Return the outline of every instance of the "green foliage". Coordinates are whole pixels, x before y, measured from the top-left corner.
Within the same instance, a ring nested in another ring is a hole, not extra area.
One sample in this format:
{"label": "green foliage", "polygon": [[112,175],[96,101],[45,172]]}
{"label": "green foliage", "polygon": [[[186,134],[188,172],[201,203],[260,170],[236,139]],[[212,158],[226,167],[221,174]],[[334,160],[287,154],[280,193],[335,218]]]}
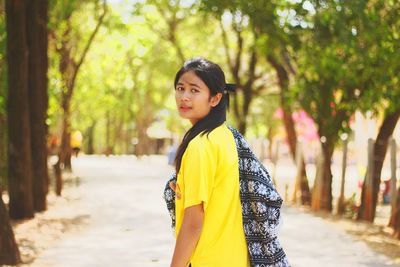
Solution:
{"label": "green foliage", "polygon": [[48,24],[50,30],[63,29],[68,18],[72,16],[76,11],[81,9],[87,4],[93,4],[98,10],[98,7],[102,1],[98,0],[59,0],[55,1],[49,1],[49,26]]}
{"label": "green foliage", "polygon": [[298,90],[298,97],[303,107],[314,119],[319,126],[319,133],[335,143],[338,138],[338,133],[349,130],[349,118],[357,109],[372,110],[377,110],[382,96],[382,85],[378,82],[382,80],[380,76],[384,70],[382,63],[382,57],[379,45],[375,42],[381,38],[383,34],[376,23],[377,16],[370,10],[368,1],[340,1],[330,2],[310,1],[313,5],[313,13],[303,19],[311,26],[303,30],[301,39],[302,47],[297,53],[298,61],[298,73],[295,86]]}
{"label": "green foliage", "polygon": [[226,12],[236,15],[244,16],[249,25],[248,27],[250,28],[254,27],[259,34],[260,34],[257,43],[263,51],[265,55],[273,53],[279,54],[280,52],[285,50],[292,39],[293,43],[296,36],[291,33],[294,31],[288,31],[287,26],[288,14],[296,10],[301,10],[300,5],[289,1],[270,1],[266,0],[256,1],[237,0],[235,1],[227,0],[223,1],[207,0],[201,0],[201,9],[207,12],[217,14],[217,16],[221,16]]}
{"label": "green foliage", "polygon": [[[173,79],[182,62],[178,52],[179,47],[186,58],[200,55],[217,62],[224,68],[230,81],[228,68],[225,64],[226,58],[223,48],[219,20],[213,17],[205,19],[203,12],[199,13],[195,4],[183,6],[174,1],[144,1],[130,7],[123,3],[119,6],[115,4],[108,6],[109,11],[104,24],[97,36],[78,75],[71,108],[71,130],[78,129],[84,134],[95,124],[95,141],[97,153],[104,151],[107,145],[113,145],[115,152],[124,152],[131,138],[136,137],[141,127],[147,127],[164,120],[168,129],[173,132],[182,133],[189,125],[177,116],[173,90]],[[67,17],[71,28],[71,35],[80,37],[72,42],[74,55],[78,55],[95,24],[99,1],[62,2],[52,5],[51,26],[56,37],[50,50],[49,89],[50,98],[48,114],[51,132],[58,132],[61,118],[60,96],[65,87],[62,82],[58,69],[60,63],[56,49],[60,47],[66,29]],[[245,25],[242,31],[246,41],[244,51],[250,49],[255,40]],[[234,49],[235,41],[231,34],[230,46]],[[232,30],[227,28],[229,37]],[[247,70],[241,70],[245,76]],[[242,59],[248,61],[247,56]]]}
{"label": "green foliage", "polygon": [[62,100],[62,96],[66,91],[66,86],[59,70],[61,62],[59,50],[61,49],[62,43],[69,43],[71,47],[71,54],[75,62],[78,62],[87,43],[91,34],[95,27],[97,18],[99,13],[103,12],[102,6],[99,5],[104,1],[92,0],[85,1],[55,1],[50,4],[49,25],[50,36],[49,51],[49,68],[48,72],[49,82],[49,105],[47,122],[50,127],[50,132],[59,132],[60,122],[62,114],[61,104]]}
{"label": "green foliage", "polygon": [[[131,141],[127,139],[132,137],[132,133],[137,129],[138,123],[143,123],[149,126],[158,118],[158,114],[166,104],[169,95],[173,92],[172,79],[174,68],[165,68],[174,64],[174,58],[171,58],[171,48],[160,42],[158,36],[148,29],[146,23],[138,21],[135,17],[130,20],[122,17],[110,10],[111,14],[107,21],[107,27],[99,32],[77,79],[75,95],[72,104],[72,129],[80,129],[83,133],[96,122],[96,148],[98,152],[104,151],[106,145],[107,119],[111,120],[111,133],[112,144],[118,153],[124,152],[124,144]],[[82,14],[76,24],[80,25],[85,24],[85,18]],[[117,24],[118,28],[109,28]]]}
{"label": "green foliage", "polygon": [[[396,109],[400,108],[400,87],[398,75],[400,72],[400,55],[398,51],[400,51],[400,19],[398,15],[400,12],[400,1],[369,1],[367,8],[367,18],[365,22],[367,25],[362,33],[366,40],[365,44],[368,48],[368,57],[370,58],[375,56],[377,59],[375,64],[370,66],[372,70],[370,74],[373,78],[370,86],[376,90],[372,95],[371,100],[376,100],[376,94],[382,95],[379,107],[391,113]],[[368,110],[368,107],[363,107],[363,110]],[[376,103],[373,102],[370,104],[376,106]]]}
{"label": "green foliage", "polygon": [[[349,119],[355,110],[379,112],[382,108],[389,109],[399,105],[399,80],[396,75],[399,71],[399,18],[399,4],[395,1],[265,1],[214,1],[208,0],[188,2],[181,1],[147,0],[133,3],[108,4],[109,12],[78,75],[72,105],[72,128],[84,132],[95,124],[97,149],[99,153],[106,147],[107,125],[111,127],[108,131],[116,150],[123,152],[124,143],[137,136],[140,128],[164,121],[170,132],[181,133],[190,126],[177,116],[173,91],[173,81],[175,73],[182,64],[182,54],[185,59],[196,56],[204,56],[220,64],[226,72],[228,81],[233,82],[225,54],[220,20],[225,27],[230,55],[234,54],[237,48],[235,29],[240,30],[244,40],[242,66],[246,66],[250,60],[247,52],[255,46],[257,50],[259,62],[257,73],[268,77],[260,83],[271,84],[275,82],[265,58],[270,54],[286,66],[288,57],[296,73],[291,82],[291,90],[285,97],[291,100],[292,107],[305,109],[320,127],[320,133],[335,141],[339,133],[349,130]],[[78,37],[72,42],[74,55],[79,55],[90,35],[101,9],[102,1],[89,0],[85,1],[52,1],[50,27],[59,38],[55,39],[49,53],[51,65],[49,72],[50,95],[49,120],[52,131],[57,131],[60,118],[60,93],[64,87],[58,71],[59,60],[55,49],[59,46],[66,28],[66,18],[70,17],[73,35]],[[279,99],[265,91],[254,99],[254,106],[250,107],[249,131],[263,136],[278,123],[272,116],[279,105]],[[232,110],[228,115],[231,124],[236,125]],[[246,79],[247,69],[241,68],[240,75]],[[243,103],[243,97],[239,96],[238,101]]]}

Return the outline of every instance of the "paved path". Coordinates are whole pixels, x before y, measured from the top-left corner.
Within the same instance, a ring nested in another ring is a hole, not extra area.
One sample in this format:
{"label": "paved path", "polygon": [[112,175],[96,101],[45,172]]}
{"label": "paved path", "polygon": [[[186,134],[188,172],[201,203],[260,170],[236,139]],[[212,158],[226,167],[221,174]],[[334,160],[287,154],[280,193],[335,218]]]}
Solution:
{"label": "paved path", "polygon": [[[80,207],[77,211],[77,217],[84,216],[89,218],[87,226],[78,234],[66,235],[51,248],[44,252],[32,265],[40,267],[53,266],[67,267],[94,266],[104,267],[115,266],[152,267],[168,267],[174,243],[169,218],[162,197],[162,191],[167,177],[172,170],[165,162],[166,158],[156,157],[147,158],[138,161],[131,157],[117,157],[83,156],[73,162],[75,173],[82,178],[80,185],[76,188],[81,196]],[[356,267],[367,266],[374,267],[397,266],[386,257],[373,252],[368,246],[345,233],[328,222],[308,214],[300,213],[296,208],[284,208],[283,214],[284,222],[280,232],[280,239],[287,253],[293,267],[315,267],[319,266],[328,267]]]}

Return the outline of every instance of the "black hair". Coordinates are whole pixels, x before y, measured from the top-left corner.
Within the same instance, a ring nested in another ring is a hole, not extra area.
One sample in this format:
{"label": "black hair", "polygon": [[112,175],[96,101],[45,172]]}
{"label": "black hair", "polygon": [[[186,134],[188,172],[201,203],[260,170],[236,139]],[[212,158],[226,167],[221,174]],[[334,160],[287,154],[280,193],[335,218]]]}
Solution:
{"label": "black hair", "polygon": [[181,76],[186,72],[193,71],[197,77],[198,77],[206,84],[210,91],[210,97],[214,96],[218,93],[222,93],[222,97],[217,105],[211,108],[210,112],[206,116],[195,123],[185,134],[179,147],[178,147],[175,159],[175,166],[176,174],[178,174],[180,168],[183,155],[190,141],[199,134],[203,135],[207,133],[207,135],[213,130],[225,122],[226,118],[226,114],[229,104],[229,96],[225,89],[226,87],[225,75],[220,66],[204,58],[199,57],[187,60],[175,76],[174,86],[175,88]]}

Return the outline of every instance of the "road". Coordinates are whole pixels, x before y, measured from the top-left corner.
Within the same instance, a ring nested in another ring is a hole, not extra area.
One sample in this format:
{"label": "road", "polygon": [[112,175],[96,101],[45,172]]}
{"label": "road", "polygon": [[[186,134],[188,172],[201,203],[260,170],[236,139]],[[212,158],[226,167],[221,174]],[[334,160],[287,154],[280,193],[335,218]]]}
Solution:
{"label": "road", "polygon": [[[67,234],[39,256],[31,265],[41,267],[54,266],[61,267],[100,266],[165,267],[169,265],[174,243],[169,217],[162,196],[162,192],[167,178],[172,168],[166,164],[166,158],[154,156],[138,160],[130,156],[107,157],[99,156],[82,156],[73,160],[74,172],[79,177],[79,186],[74,188],[80,196],[78,209],[74,206],[77,218],[87,218],[85,226],[76,234]],[[280,231],[280,239],[283,246],[293,267],[343,267],[355,267],[368,266],[373,267],[398,266],[388,258],[373,251],[364,243],[347,234],[339,228],[333,226],[332,223],[308,213],[302,213],[299,209],[291,207],[283,207],[283,224]]]}

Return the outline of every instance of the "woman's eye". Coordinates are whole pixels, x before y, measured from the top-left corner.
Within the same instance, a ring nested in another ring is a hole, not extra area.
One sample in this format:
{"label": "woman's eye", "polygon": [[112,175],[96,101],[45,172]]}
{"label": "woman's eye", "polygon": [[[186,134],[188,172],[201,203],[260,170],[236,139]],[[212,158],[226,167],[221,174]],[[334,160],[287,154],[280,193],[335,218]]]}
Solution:
{"label": "woman's eye", "polygon": [[199,92],[199,90],[195,89],[191,89],[191,92],[194,93]]}
{"label": "woman's eye", "polygon": [[178,91],[182,91],[184,89],[181,87],[176,87],[177,92]]}

